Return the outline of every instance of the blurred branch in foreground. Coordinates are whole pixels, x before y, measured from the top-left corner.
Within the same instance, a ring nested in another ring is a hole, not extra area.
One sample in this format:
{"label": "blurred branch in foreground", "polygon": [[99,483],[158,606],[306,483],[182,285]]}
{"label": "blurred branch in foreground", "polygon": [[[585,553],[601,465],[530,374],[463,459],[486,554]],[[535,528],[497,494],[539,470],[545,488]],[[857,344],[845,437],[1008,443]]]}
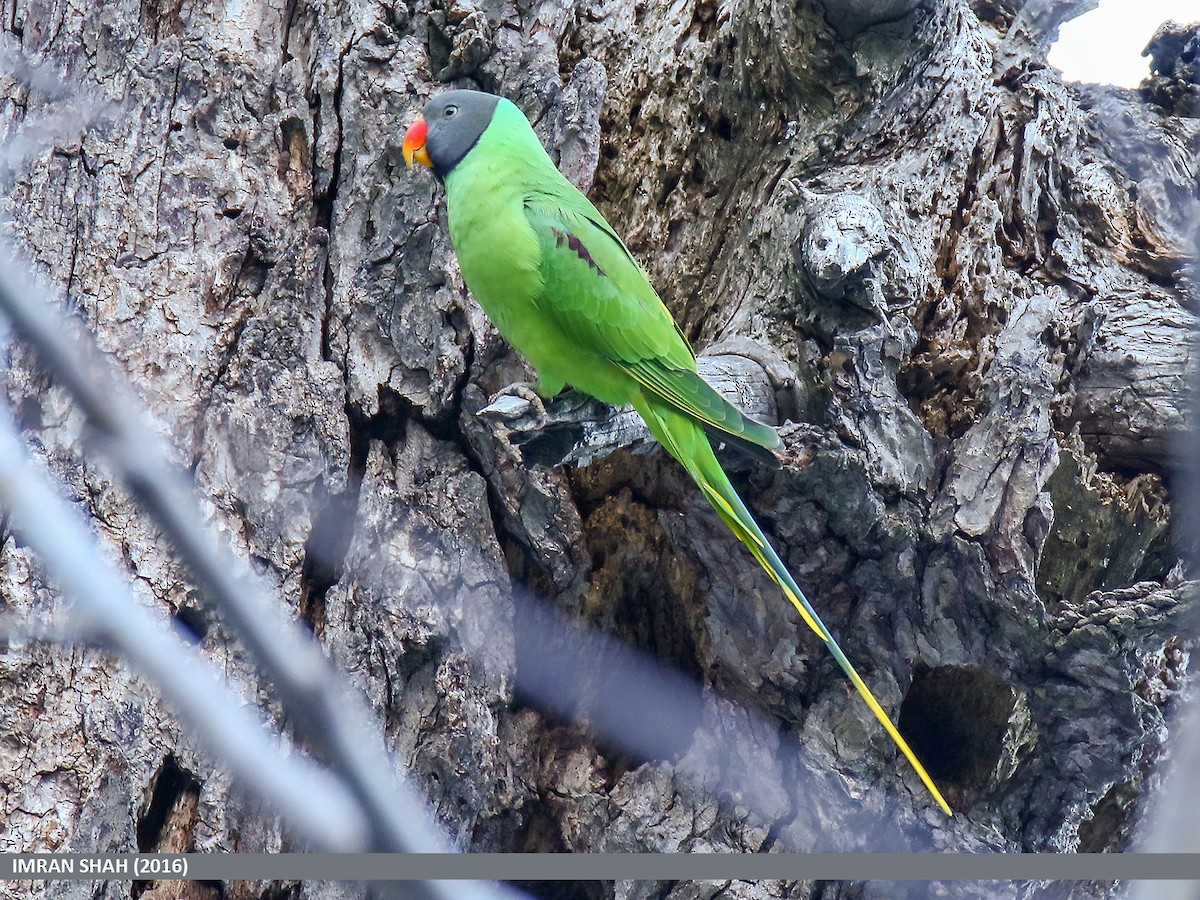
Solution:
{"label": "blurred branch in foreground", "polygon": [[[938,849],[933,833],[942,823],[931,808],[928,828],[916,832],[890,821],[905,790],[890,772],[874,788],[881,797],[868,804],[851,795],[830,762],[802,745],[791,732],[763,713],[705,687],[690,676],[535,599],[516,596],[517,628],[538,635],[539,653],[517,669],[514,690],[518,701],[556,717],[580,721],[604,744],[640,761],[670,761],[682,782],[773,824],[778,849],[795,852],[914,852]],[[820,846],[799,846],[790,833],[792,824],[811,825],[822,818],[838,825],[824,829]]]}
{"label": "blurred branch in foreground", "polygon": [[18,535],[36,551],[52,580],[75,600],[69,625],[43,633],[18,633],[4,637],[94,642],[117,653],[156,687],[190,724],[215,756],[223,761],[243,784],[266,799],[297,832],[316,847],[334,851],[354,850],[366,841],[366,823],[354,799],[340,781],[299,754],[286,752],[267,738],[267,730],[214,675],[181,638],[154,622],[101,552],[96,540],[76,510],[71,509],[27,459],[7,416],[0,416],[0,500]]}
{"label": "blurred branch in foreground", "polygon": [[[164,464],[165,455],[141,423],[142,416],[91,342],[81,338],[17,264],[10,262],[0,268],[0,305],[18,335],[33,348],[45,369],[71,393],[95,435],[94,446],[149,513],[190,568],[210,602],[219,609],[277,691],[285,713],[303,739],[322,757],[357,805],[363,828],[324,843],[347,849],[398,852],[444,852],[448,848],[432,818],[409,785],[397,782],[386,756],[365,724],[369,720],[363,707],[338,678],[312,638],[284,616],[281,609],[250,578],[237,574],[246,568],[217,548],[183,479]],[[40,498],[11,509],[31,536],[40,535],[39,549],[52,539],[61,523],[46,524]],[[450,889],[438,884],[413,885],[413,893],[428,897],[493,897],[493,889],[466,881]],[[54,572],[72,594],[88,585],[90,564],[67,568],[64,561]],[[14,462],[8,490],[29,489]],[[307,834],[335,825],[331,817],[315,817]],[[154,649],[154,660],[172,659],[176,648]],[[106,618],[117,621],[122,617],[110,604]],[[291,791],[308,790],[303,780],[294,780]],[[227,737],[233,743],[246,728],[240,726]],[[181,712],[192,713],[192,705],[180,705]],[[113,597],[111,581],[104,593]],[[276,781],[274,792],[286,789]],[[153,641],[151,631],[140,638]]]}
{"label": "blurred branch in foreground", "polygon": [[[1160,788],[1144,800],[1144,818],[1133,849],[1149,853],[1200,853],[1200,830],[1196,826],[1195,800],[1200,794],[1200,697],[1194,683],[1186,689],[1175,716],[1173,732],[1164,755]],[[1200,45],[1200,26],[1167,22],[1160,26],[1144,53],[1152,58],[1152,74],[1142,85],[1143,96],[1162,107],[1193,118],[1200,109],[1200,83],[1196,78],[1196,50]],[[1200,571],[1200,440],[1200,373],[1192,372],[1186,406],[1187,426],[1174,437],[1174,462],[1181,500],[1174,529],[1177,546],[1194,571]],[[1193,309],[1200,307],[1200,199],[1195,192],[1195,166],[1190,173],[1167,171],[1153,175],[1167,183],[1191,179],[1193,190],[1171,190],[1159,217],[1188,256],[1182,265],[1181,290]],[[1193,881],[1132,882],[1127,895],[1135,900],[1193,900],[1200,895],[1200,885]],[[1195,621],[1185,635],[1194,646],[1197,633]],[[1109,128],[1118,133],[1120,120],[1110,116]],[[1197,335],[1193,334],[1190,354],[1195,355]]]}

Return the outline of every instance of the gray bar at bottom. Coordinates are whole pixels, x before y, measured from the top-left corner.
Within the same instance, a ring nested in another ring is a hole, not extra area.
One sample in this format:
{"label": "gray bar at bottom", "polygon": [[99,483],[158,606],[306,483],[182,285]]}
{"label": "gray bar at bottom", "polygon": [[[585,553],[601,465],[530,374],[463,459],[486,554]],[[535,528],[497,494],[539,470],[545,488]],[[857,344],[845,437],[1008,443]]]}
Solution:
{"label": "gray bar at bottom", "polygon": [[675,880],[683,881],[788,880],[1200,880],[1200,854],[1059,854],[977,853],[877,854],[783,854],[655,853],[545,854],[467,853],[463,854],[0,854],[0,879],[172,880],[177,879],[226,880],[263,879],[378,880]]}

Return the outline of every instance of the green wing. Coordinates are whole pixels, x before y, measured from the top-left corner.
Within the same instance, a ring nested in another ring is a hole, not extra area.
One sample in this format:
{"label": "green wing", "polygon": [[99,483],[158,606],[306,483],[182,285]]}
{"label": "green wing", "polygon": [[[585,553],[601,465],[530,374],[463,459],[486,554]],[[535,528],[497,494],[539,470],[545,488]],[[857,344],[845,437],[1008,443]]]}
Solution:
{"label": "green wing", "polygon": [[697,374],[694,355],[688,342],[629,251],[591,204],[580,195],[580,203],[570,205],[542,195],[526,198],[525,213],[541,246],[543,290],[538,300],[539,309],[573,343],[608,360],[648,392],[755,456],[765,456],[757,448],[776,448],[781,442],[775,430],[744,415]]}

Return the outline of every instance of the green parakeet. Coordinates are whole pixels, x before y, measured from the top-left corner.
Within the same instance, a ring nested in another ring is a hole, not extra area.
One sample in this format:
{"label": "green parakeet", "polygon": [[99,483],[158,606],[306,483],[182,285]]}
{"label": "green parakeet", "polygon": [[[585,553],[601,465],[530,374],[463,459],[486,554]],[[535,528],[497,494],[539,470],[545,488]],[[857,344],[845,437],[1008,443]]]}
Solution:
{"label": "green parakeet", "polygon": [[523,113],[508,100],[480,92],[457,90],[435,96],[407,130],[402,149],[407,162],[429,166],[445,186],[450,234],[466,284],[501,333],[537,369],[539,393],[549,397],[569,385],[612,405],[633,405],[657,440],[681,463],[720,517],[783,591],[810,628],[818,635],[944,811],[952,812],[927,772],[839,646],[768,541],[717,462],[707,431],[741,448],[768,454],[782,443],[776,431],[737,410],[698,375],[693,350],[628,249],[592,203],[558,172]]}

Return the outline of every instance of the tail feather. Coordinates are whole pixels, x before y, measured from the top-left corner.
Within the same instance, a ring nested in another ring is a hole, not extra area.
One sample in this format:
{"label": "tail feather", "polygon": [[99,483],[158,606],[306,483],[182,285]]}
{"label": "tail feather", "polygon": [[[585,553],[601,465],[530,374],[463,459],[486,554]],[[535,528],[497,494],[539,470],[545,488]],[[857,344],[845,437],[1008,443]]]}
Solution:
{"label": "tail feather", "polygon": [[720,517],[782,590],[806,623],[824,643],[869,708],[910,763],[928,790],[947,815],[953,815],[950,807],[926,770],[840,647],[768,541],[723,471],[701,426],[682,413],[662,406],[652,401],[635,401],[635,405],[655,436],[686,469]]}

